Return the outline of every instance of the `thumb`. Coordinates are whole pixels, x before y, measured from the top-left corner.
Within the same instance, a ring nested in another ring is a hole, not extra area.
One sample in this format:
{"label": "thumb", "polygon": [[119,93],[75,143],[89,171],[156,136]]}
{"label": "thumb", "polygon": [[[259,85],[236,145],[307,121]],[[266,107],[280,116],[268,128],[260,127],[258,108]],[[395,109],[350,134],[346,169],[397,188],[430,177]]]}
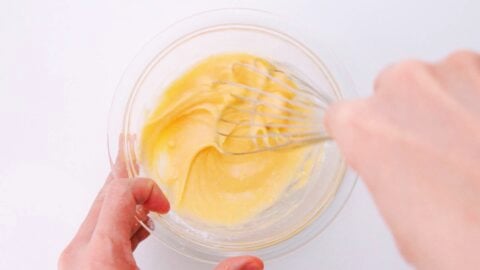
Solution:
{"label": "thumb", "polygon": [[257,257],[249,256],[238,256],[240,257],[235,257],[229,258],[221,262],[215,269],[216,270],[263,270],[264,268],[263,262],[258,258]]}
{"label": "thumb", "polygon": [[324,119],[324,124],[327,132],[336,142],[348,163],[355,169],[359,159],[360,149],[364,148],[363,139],[365,131],[368,127],[370,121],[373,120],[368,114],[367,100],[359,100],[343,101],[332,104],[326,111]]}
{"label": "thumb", "polygon": [[355,99],[357,100],[341,101],[337,102],[329,106],[326,111],[324,119],[324,124],[326,129],[330,136],[337,137],[343,137],[348,134],[349,134],[352,128],[355,127],[358,122],[357,120],[361,119],[367,100],[359,99]]}
{"label": "thumb", "polygon": [[142,205],[145,209],[161,213],[165,213],[169,211],[170,206],[168,201],[160,189],[153,180],[142,178],[134,179],[118,179],[109,183],[107,188],[105,197],[93,236],[108,236],[120,240],[130,239],[132,227],[135,221],[134,217],[136,212],[136,205]]}

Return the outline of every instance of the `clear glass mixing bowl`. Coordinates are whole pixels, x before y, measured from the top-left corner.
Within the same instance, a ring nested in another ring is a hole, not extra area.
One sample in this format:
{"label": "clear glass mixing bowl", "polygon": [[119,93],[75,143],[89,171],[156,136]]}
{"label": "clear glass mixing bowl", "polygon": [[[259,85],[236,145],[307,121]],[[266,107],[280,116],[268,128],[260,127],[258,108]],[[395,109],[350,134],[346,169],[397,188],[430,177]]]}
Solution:
{"label": "clear glass mixing bowl", "polygon": [[[155,106],[167,85],[198,61],[213,54],[229,52],[239,52],[250,53],[277,62],[293,70],[318,91],[325,91],[337,101],[353,95],[353,86],[348,76],[331,54],[323,45],[311,40],[298,28],[286,20],[266,12],[248,9],[222,9],[200,13],[182,20],[172,25],[152,39],[132,62],[119,83],[111,108],[108,131],[108,146],[111,163],[115,160],[118,149],[119,134],[139,134],[149,111]],[[208,224],[194,223],[184,219],[173,211],[163,217],[151,212],[150,217],[155,225],[153,230],[142,224],[157,238],[173,249],[184,255],[208,262],[216,262],[227,257],[246,254],[259,256],[266,260],[288,253],[303,245],[320,233],[332,222],[348,198],[356,181],[356,175],[346,167],[337,147],[332,140],[314,147],[314,151],[324,151],[315,161],[313,171],[309,176],[308,182],[301,188],[287,192],[277,203],[250,222],[234,227],[209,226]],[[125,140],[120,142],[124,146],[121,154],[128,161],[129,177],[148,176],[141,166],[137,169],[134,165],[138,151],[138,143]]]}

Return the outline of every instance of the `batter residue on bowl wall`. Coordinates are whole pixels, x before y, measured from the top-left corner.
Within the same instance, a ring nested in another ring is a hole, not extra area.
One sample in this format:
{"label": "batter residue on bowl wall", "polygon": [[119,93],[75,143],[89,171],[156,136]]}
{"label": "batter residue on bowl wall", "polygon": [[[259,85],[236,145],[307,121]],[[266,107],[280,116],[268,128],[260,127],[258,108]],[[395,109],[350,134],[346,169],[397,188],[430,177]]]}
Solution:
{"label": "batter residue on bowl wall", "polygon": [[[222,128],[229,134],[251,134],[251,127],[247,130],[241,126],[231,126],[217,127],[218,119],[226,119],[225,123],[234,122],[250,121],[248,110],[236,110],[249,104],[242,104],[232,93],[241,93],[242,89],[221,82],[234,82],[260,88],[283,96],[288,99],[292,97],[290,93],[264,76],[253,73],[237,63],[248,63],[268,73],[292,87],[296,87],[294,83],[282,73],[276,73],[273,65],[267,61],[256,56],[237,53],[211,56],[197,64],[181,76],[167,88],[154,109],[149,113],[141,134],[140,151],[140,160],[148,175],[154,178],[166,192],[175,211],[180,215],[219,225],[235,225],[249,220],[278,201],[287,188],[297,179],[296,175],[301,168],[309,147],[290,148],[245,155],[231,155],[223,153],[216,144],[216,130]],[[228,136],[222,139],[221,144],[230,149],[241,149],[250,147],[255,143],[263,143],[236,139]],[[258,134],[273,131],[272,122],[281,122],[286,120],[257,117],[254,123],[261,123],[254,131]],[[258,110],[268,110],[259,106]],[[287,106],[285,103],[277,106]]]}

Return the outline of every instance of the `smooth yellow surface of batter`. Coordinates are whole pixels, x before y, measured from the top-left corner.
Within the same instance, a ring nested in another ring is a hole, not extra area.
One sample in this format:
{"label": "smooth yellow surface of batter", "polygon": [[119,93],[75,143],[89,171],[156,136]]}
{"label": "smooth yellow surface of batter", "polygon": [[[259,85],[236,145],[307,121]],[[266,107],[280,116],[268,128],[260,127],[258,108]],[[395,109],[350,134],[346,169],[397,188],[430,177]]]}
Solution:
{"label": "smooth yellow surface of batter", "polygon": [[[245,155],[230,155],[224,150],[248,150],[258,144],[279,143],[279,141],[269,142],[261,138],[257,140],[247,140],[238,135],[265,134],[267,132],[282,132],[277,124],[286,123],[284,119],[257,116],[253,119],[250,112],[252,108],[251,100],[269,99],[224,82],[231,82],[264,89],[265,91],[280,95],[287,99],[292,98],[292,94],[285,90],[283,86],[242,66],[242,63],[252,65],[276,78],[286,85],[296,87],[294,83],[282,73],[275,72],[275,67],[265,60],[255,56],[237,53],[212,56],[200,62],[173,82],[164,92],[155,108],[149,113],[141,134],[140,151],[141,162],[147,173],[153,177],[165,191],[175,211],[180,215],[201,221],[219,225],[236,225],[247,221],[277,202],[288,187],[292,184],[304,161],[307,147],[288,148]],[[288,107],[288,103],[279,103],[275,108],[258,106],[254,108],[267,115],[277,108]],[[240,125],[253,120],[256,125]],[[219,130],[227,136],[218,136]],[[268,102],[278,102],[278,98]]]}

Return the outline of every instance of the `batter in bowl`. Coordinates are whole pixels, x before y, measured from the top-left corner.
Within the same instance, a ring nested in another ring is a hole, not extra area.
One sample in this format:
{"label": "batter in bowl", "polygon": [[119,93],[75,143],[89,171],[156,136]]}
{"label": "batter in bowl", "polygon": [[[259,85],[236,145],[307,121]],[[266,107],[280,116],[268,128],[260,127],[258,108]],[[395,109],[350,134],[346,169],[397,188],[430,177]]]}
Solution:
{"label": "batter in bowl", "polygon": [[[275,67],[267,61],[253,55],[237,53],[212,56],[200,62],[181,76],[167,88],[156,106],[149,114],[142,130],[140,146],[140,161],[147,173],[165,190],[173,208],[179,215],[211,224],[232,226],[246,222],[277,202],[288,188],[294,185],[301,186],[306,182],[305,158],[310,149],[309,146],[291,148],[245,155],[233,155],[225,153],[223,149],[247,149],[257,143],[268,143],[261,140],[256,141],[240,139],[234,135],[257,134],[275,131],[272,123],[286,121],[281,119],[272,119],[262,118],[250,119],[248,112],[250,104],[245,104],[234,96],[247,94],[249,98],[259,98],[239,87],[233,87],[222,82],[233,82],[254,87],[258,87],[287,98],[293,98],[290,93],[275,83],[244,68],[241,63],[249,64],[268,73],[289,86],[297,87],[284,73],[275,72]],[[252,120],[259,124],[255,130],[232,124]],[[220,138],[215,134],[219,130],[228,135]],[[268,108],[259,107],[255,109],[264,110],[268,116]],[[279,108],[289,104],[278,104]]]}

